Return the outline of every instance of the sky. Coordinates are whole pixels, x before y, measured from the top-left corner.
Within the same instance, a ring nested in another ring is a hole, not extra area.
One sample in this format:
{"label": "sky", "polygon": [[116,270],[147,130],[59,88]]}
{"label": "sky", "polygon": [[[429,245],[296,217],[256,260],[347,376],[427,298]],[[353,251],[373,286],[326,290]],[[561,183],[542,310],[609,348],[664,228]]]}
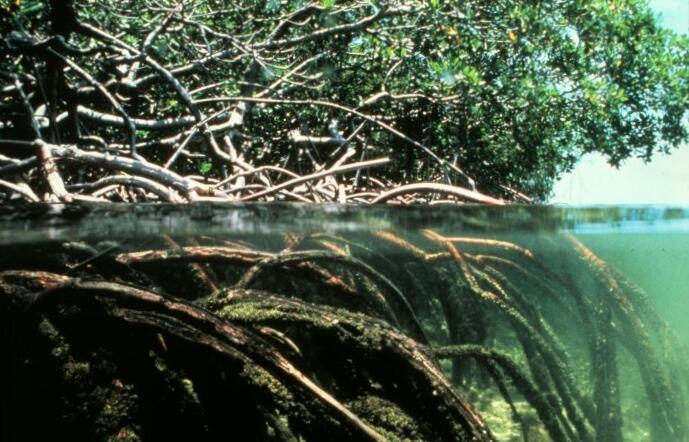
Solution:
{"label": "sky", "polygon": [[[555,186],[554,195],[549,202],[553,204],[578,205],[621,204],[646,204],[689,205],[689,145],[682,145],[669,155],[656,154],[650,163],[646,164],[641,159],[628,159],[617,169],[609,166],[600,154],[586,154],[572,172],[565,175]],[[689,31],[689,0],[650,0],[649,5],[657,12],[660,24],[686,35]]]}

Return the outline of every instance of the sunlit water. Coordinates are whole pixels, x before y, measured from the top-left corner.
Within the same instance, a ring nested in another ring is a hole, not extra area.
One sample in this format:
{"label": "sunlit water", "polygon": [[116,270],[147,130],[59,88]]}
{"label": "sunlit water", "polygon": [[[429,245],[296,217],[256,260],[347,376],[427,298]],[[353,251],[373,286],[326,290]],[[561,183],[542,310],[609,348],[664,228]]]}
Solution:
{"label": "sunlit water", "polygon": [[[220,206],[184,206],[8,207],[0,209],[0,270],[43,269],[75,275],[90,274],[89,254],[121,256],[141,251],[188,247],[240,248],[284,254],[319,249],[334,255],[347,255],[368,264],[398,286],[410,304],[433,348],[472,344],[510,356],[544,395],[561,396],[554,402],[572,400],[587,433],[605,441],[607,432],[628,441],[658,440],[666,442],[687,438],[689,364],[689,209],[660,207],[582,208],[512,207],[505,208],[459,207],[423,207],[415,208],[276,205]],[[498,440],[552,440],[554,430],[540,423],[529,397],[502,371],[511,399],[507,400],[479,365],[439,358],[439,363],[461,395],[474,404]],[[534,350],[524,351],[524,342],[533,338],[559,356],[578,393],[558,391],[556,379],[538,381],[543,374],[529,359]],[[621,420],[601,418],[605,405],[599,400],[606,391],[597,385],[596,359],[600,352],[614,352],[615,358],[598,363],[614,368],[611,379],[620,395]],[[206,269],[215,274],[217,289],[232,287],[240,274],[223,273],[215,263]],[[564,404],[558,426],[574,440],[581,435]],[[255,287],[281,294],[294,285],[266,276]],[[344,266],[323,264],[326,269],[354,287],[362,288]],[[446,290],[456,295],[461,312],[448,316]],[[672,394],[672,402],[660,406],[649,395]],[[165,276],[157,283],[171,295],[179,296],[173,282],[166,286]],[[660,368],[643,377],[644,363]],[[55,263],[56,249],[65,262]],[[603,426],[619,425],[621,433]],[[659,418],[672,421],[657,426]],[[70,250],[81,250],[72,258]]]}

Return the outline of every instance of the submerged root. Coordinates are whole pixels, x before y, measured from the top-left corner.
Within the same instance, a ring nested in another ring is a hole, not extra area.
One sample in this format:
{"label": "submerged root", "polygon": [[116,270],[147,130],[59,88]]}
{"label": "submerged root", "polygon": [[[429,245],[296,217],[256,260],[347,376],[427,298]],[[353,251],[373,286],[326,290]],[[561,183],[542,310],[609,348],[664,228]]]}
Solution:
{"label": "submerged root", "polygon": [[[474,406],[503,400],[506,417],[518,424],[514,439],[536,440],[542,430],[554,441],[618,441],[625,440],[619,348],[626,347],[638,363],[650,419],[648,426],[654,440],[687,440],[686,414],[671,386],[679,383],[671,377],[682,356],[676,353],[656,353],[653,342],[668,342],[669,332],[639,289],[577,241],[566,238],[556,249],[564,264],[590,276],[588,281],[546,266],[547,259],[527,247],[501,239],[447,236],[428,230],[401,234],[381,231],[344,238],[332,234],[285,235],[272,244],[211,238],[192,239],[164,237],[136,250],[131,244],[56,243],[43,246],[45,263],[32,263],[15,248],[16,260],[0,249],[0,359],[0,389],[0,437],[152,440],[180,438],[212,440],[247,434],[246,440],[494,440],[484,421]],[[46,391],[45,408],[23,399],[25,392],[34,399]],[[44,426],[31,427],[21,416],[33,413]]]}
{"label": "submerged root", "polygon": [[[272,412],[272,421],[287,420],[287,427],[271,429],[301,435],[309,440],[317,440],[329,434],[335,440],[387,440],[382,433],[317,384],[325,384],[352,403],[373,395],[384,396],[403,411],[397,411],[400,418],[414,423],[415,431],[423,433],[425,440],[490,440],[489,434],[476,414],[454,392],[420,344],[399,334],[392,328],[362,315],[316,307],[279,297],[264,298],[256,301],[247,299],[226,305],[215,314],[189,303],[158,295],[149,291],[115,283],[79,280],[43,272],[7,272],[0,274],[2,295],[35,315],[45,316],[68,341],[75,340],[83,333],[90,333],[90,344],[114,352],[126,350],[127,345],[114,337],[137,331],[150,343],[156,335],[158,357],[181,373],[189,373],[192,384],[204,382],[192,374],[198,371],[199,356],[212,361],[221,370],[215,388],[226,389],[223,380],[233,384],[231,388],[250,391],[257,402],[250,405],[265,411],[277,407],[278,412]],[[311,377],[299,369],[259,332],[267,326],[285,331],[298,326],[310,332],[290,339],[300,348],[306,348],[314,337],[333,354],[325,360],[333,364],[328,371],[317,371],[300,361],[311,372]],[[346,389],[354,373],[364,371],[353,397]],[[203,408],[216,401],[198,390],[195,394]],[[391,358],[395,358],[395,382],[390,375],[389,365]],[[338,380],[337,367],[344,361],[349,362]],[[382,430],[390,436],[395,436],[396,427],[390,426]],[[260,440],[261,428],[246,428]],[[228,372],[244,380],[227,380]],[[312,380],[320,375],[328,375],[331,379]],[[206,410],[210,420],[217,410]],[[84,328],[95,323],[101,326]]]}
{"label": "submerged root", "polygon": [[[507,380],[527,401],[534,409],[553,440],[558,441],[573,440],[565,429],[566,425],[565,419],[560,410],[547,400],[541,389],[537,386],[514,360],[505,354],[474,345],[459,345],[435,348],[433,350],[436,356],[440,358],[455,358],[461,360],[468,358],[474,358],[489,369],[500,389],[506,388],[501,386]],[[527,432],[522,421],[522,431]],[[500,391],[505,395],[507,391]],[[514,404],[510,407],[514,410]]]}
{"label": "submerged root", "polygon": [[615,312],[622,331],[620,336],[623,343],[637,360],[640,372],[649,400],[654,405],[650,408],[651,434],[654,440],[684,440],[689,437],[687,417],[671,388],[669,379],[662,370],[642,318],[638,313],[638,309],[647,309],[645,303],[639,304],[644,299],[634,298],[623,288],[623,284],[616,278],[615,273],[608,264],[597,256],[581,242],[569,234],[566,239],[573,244],[575,250],[596,276],[601,287],[600,292],[606,307],[598,311],[609,317],[602,319],[607,325],[612,321],[609,309]]}

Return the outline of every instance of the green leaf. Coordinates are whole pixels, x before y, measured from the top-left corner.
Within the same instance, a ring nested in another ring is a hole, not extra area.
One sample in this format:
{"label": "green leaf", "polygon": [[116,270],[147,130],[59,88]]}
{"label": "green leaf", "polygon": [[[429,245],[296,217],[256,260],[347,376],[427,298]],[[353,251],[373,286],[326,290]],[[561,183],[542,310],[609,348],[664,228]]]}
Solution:
{"label": "green leaf", "polygon": [[327,8],[331,8],[335,6],[335,0],[322,0],[322,5]]}
{"label": "green leaf", "polygon": [[198,169],[201,174],[205,175],[209,173],[211,171],[212,167],[212,162],[208,161],[205,161],[200,164]]}

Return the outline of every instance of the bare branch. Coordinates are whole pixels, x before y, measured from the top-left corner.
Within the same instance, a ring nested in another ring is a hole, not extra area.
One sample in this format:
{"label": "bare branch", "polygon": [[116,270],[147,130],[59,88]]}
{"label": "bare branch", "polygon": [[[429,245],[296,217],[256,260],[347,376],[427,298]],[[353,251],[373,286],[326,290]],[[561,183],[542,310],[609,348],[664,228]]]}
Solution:
{"label": "bare branch", "polygon": [[428,147],[421,143],[408,137],[408,136],[386,123],[378,119],[343,105],[321,100],[299,100],[277,99],[270,99],[250,97],[216,97],[196,100],[196,103],[223,102],[237,102],[237,101],[276,104],[287,104],[313,106],[321,106],[336,109],[362,118],[384,129],[399,138],[421,149],[439,164],[452,170],[460,174],[475,190],[475,181],[461,169],[455,165],[448,162],[440,157]]}
{"label": "bare branch", "polygon": [[175,191],[152,180],[137,176],[116,175],[102,178],[92,183],[79,186],[82,191],[92,191],[113,185],[118,186],[137,187],[154,194],[163,200],[172,203],[181,203],[185,201]]}
{"label": "bare branch", "polygon": [[56,164],[53,158],[50,145],[47,144],[40,139],[35,142],[39,151],[39,157],[41,160],[41,168],[44,178],[53,194],[57,197],[59,201],[63,201],[68,202],[72,201],[72,197],[67,191]]}
{"label": "bare branch", "polygon": [[369,202],[372,204],[376,204],[388,201],[392,198],[402,195],[419,192],[430,193],[428,192],[453,195],[470,201],[494,205],[505,205],[504,201],[493,198],[475,191],[456,186],[436,183],[416,183],[401,186],[385,192],[384,192]]}
{"label": "bare branch", "polygon": [[39,202],[40,200],[36,195],[30,188],[13,183],[0,179],[0,187],[5,187],[11,191],[19,194],[23,197],[29,201],[34,202]]}
{"label": "bare branch", "polygon": [[131,152],[132,156],[139,157],[136,151],[136,126],[122,106],[105,87],[86,71],[69,59],[63,56],[49,47],[48,51],[53,55],[57,57],[90,83],[94,87],[108,100],[113,108],[120,114],[124,121],[124,125],[128,132]]}
{"label": "bare branch", "polygon": [[[136,129],[147,130],[154,130],[167,129],[181,127],[186,127],[194,124],[195,120],[193,117],[179,117],[177,118],[169,118],[157,120],[132,118],[129,121],[133,123]],[[118,127],[128,127],[128,123],[124,118],[110,114],[99,112],[81,105],[77,105],[77,111],[79,115],[93,121],[106,125]]]}
{"label": "bare branch", "polygon": [[97,152],[84,151],[72,145],[58,145],[43,143],[50,151],[54,157],[63,160],[71,160],[90,165],[123,172],[148,178],[178,190],[190,200],[194,200],[196,194],[211,196],[216,196],[227,199],[231,199],[225,193],[181,176],[160,166],[151,163],[139,161],[134,159]]}
{"label": "bare branch", "polygon": [[381,158],[372,160],[345,165],[293,179],[262,191],[254,193],[245,197],[241,198],[241,201],[247,201],[256,199],[273,194],[283,189],[289,188],[308,181],[334,174],[343,173],[364,168],[374,167],[386,164],[390,162],[389,158]]}

